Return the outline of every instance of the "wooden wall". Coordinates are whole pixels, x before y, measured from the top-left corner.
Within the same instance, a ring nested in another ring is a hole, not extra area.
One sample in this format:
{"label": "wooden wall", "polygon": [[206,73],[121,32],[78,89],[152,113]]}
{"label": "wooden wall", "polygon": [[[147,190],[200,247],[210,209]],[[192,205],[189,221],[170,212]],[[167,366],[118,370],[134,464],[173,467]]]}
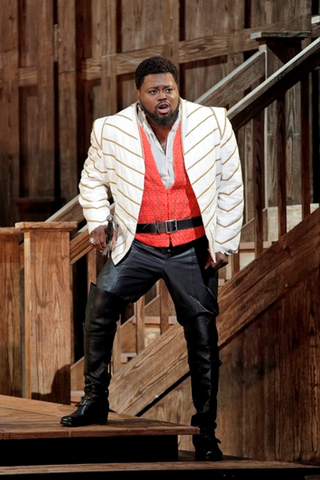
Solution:
{"label": "wooden wall", "polygon": [[[77,194],[80,173],[88,148],[92,121],[102,115],[112,114],[135,100],[134,69],[145,57],[157,54],[168,56],[180,66],[182,96],[194,101],[260,48],[257,40],[251,38],[252,33],[262,31],[305,31],[311,33],[302,42],[302,46],[309,42],[314,34],[311,24],[311,15],[320,15],[319,1],[309,0],[162,0],[158,2],[151,0],[0,0],[0,175],[2,186],[0,190],[0,226],[11,226],[20,221],[44,220]],[[313,289],[320,284],[316,271],[315,276],[300,283],[289,298],[278,302],[271,311],[224,349],[221,388],[219,395],[220,416],[219,431],[225,453],[258,458],[299,459],[300,452],[316,452],[311,442],[319,437],[308,417],[299,422],[300,411],[294,412],[296,421],[286,425],[285,409],[269,408],[270,404],[289,404],[296,395],[313,403],[317,409],[317,385],[312,376],[313,354],[319,346],[313,345],[314,313],[316,298]],[[293,179],[300,174],[295,169],[294,137],[299,131],[299,103],[295,95],[287,105],[290,121],[287,134],[292,138],[291,151]],[[172,393],[177,409],[173,421],[189,422],[189,412],[183,406],[191,390],[187,380]],[[250,177],[250,131],[250,126],[239,134],[246,176]],[[166,405],[160,402],[155,409],[157,418],[169,420]],[[310,301],[308,310],[299,315],[299,299]],[[300,380],[305,374],[310,377],[309,388],[300,389]],[[267,202],[272,203],[272,161],[268,166],[271,176]],[[290,388],[276,383],[287,375],[291,379]],[[270,445],[284,445],[287,451],[270,450]],[[315,99],[319,99],[319,84],[315,83]],[[291,354],[296,356],[295,370],[291,364]],[[275,412],[282,412],[281,418],[269,417]],[[274,142],[271,136],[269,150],[275,151]],[[308,371],[303,370],[303,362],[308,358]],[[252,205],[245,205],[249,219]],[[285,369],[280,375],[275,365]],[[292,445],[296,438],[301,443]]]}
{"label": "wooden wall", "polygon": [[136,97],[133,78],[135,68],[145,57],[156,54],[168,56],[181,67],[181,96],[194,101],[258,49],[258,42],[249,36],[254,32],[263,30],[307,30],[312,37],[311,15],[319,14],[319,3],[311,0],[291,0],[260,2],[253,0],[164,0],[158,2],[144,0],[2,0],[0,6],[0,25],[1,31],[0,58],[0,175],[5,188],[0,189],[0,226],[13,226],[16,221],[44,220],[77,194],[79,177],[89,144],[92,121],[99,116],[113,113],[134,101]]}

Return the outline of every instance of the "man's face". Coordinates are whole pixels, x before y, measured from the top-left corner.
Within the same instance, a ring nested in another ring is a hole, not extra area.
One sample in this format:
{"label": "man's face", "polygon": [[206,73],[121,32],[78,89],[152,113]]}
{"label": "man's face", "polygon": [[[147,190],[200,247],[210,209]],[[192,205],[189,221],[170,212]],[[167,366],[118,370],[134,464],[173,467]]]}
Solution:
{"label": "man's face", "polygon": [[151,125],[153,123],[160,126],[167,126],[173,124],[177,117],[179,105],[179,92],[178,87],[171,73],[160,73],[158,74],[151,74],[146,76],[143,83],[137,93],[140,104],[148,119]]}

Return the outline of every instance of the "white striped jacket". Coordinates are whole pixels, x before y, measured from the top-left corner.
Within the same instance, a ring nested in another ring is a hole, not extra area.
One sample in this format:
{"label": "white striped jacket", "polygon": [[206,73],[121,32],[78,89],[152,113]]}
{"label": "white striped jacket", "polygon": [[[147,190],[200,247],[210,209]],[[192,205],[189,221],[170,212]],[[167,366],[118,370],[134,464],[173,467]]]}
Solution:
{"label": "white striped jacket", "polygon": [[[225,108],[207,107],[180,99],[182,146],[186,170],[199,205],[211,255],[215,259],[215,252],[234,253],[238,250],[243,217],[243,187],[241,166],[236,139]],[[97,119],[94,123],[91,135],[91,143],[81,176],[79,187],[79,201],[88,224],[89,233],[98,226],[107,224],[106,219],[110,212],[110,198],[114,203],[115,222],[119,225],[117,244],[111,255],[115,264],[119,262],[129,250],[135,235],[136,226],[142,199],[144,184],[145,165],[136,104],[133,104],[117,114]]]}

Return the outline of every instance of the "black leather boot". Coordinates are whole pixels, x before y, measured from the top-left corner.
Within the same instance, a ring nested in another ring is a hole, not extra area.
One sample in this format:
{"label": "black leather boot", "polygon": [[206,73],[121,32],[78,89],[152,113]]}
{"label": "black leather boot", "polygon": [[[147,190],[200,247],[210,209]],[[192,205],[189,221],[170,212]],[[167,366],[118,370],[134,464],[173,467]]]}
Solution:
{"label": "black leather boot", "polygon": [[69,415],[62,417],[60,423],[65,426],[72,427],[83,426],[93,424],[107,424],[109,408],[108,393],[108,389],[110,381],[110,373],[108,370],[111,357],[112,348],[115,332],[110,334],[97,336],[84,332],[85,355],[84,360],[84,374],[85,378],[84,395],[76,406],[78,407],[76,411]]}
{"label": "black leather boot", "polygon": [[103,424],[107,423],[109,408],[109,403],[108,399],[109,393],[108,389],[111,377],[109,369],[111,358],[113,344],[117,326],[117,321],[122,310],[123,300],[114,295],[104,291],[92,284],[87,304],[84,328],[84,376],[85,380],[84,389],[85,394],[77,405],[77,410],[71,414],[62,417],[60,422],[63,426],[74,427],[83,426],[93,424]]}
{"label": "black leather boot", "polygon": [[223,461],[223,454],[218,444],[221,444],[220,440],[216,438],[214,431],[210,433],[205,428],[200,426],[200,435],[193,435],[193,444],[195,448],[195,460],[200,461]]}
{"label": "black leather boot", "polygon": [[206,315],[201,315],[188,321],[184,327],[184,331],[188,352],[188,361],[190,370],[191,380],[192,397],[196,412],[191,421],[191,426],[197,426],[200,430],[200,435],[193,435],[193,444],[195,448],[195,460],[219,461],[223,459],[223,455],[218,445],[220,442],[215,436],[217,409],[217,398],[219,378],[219,368],[221,364],[219,357],[218,340],[215,317],[212,315],[208,314]]}

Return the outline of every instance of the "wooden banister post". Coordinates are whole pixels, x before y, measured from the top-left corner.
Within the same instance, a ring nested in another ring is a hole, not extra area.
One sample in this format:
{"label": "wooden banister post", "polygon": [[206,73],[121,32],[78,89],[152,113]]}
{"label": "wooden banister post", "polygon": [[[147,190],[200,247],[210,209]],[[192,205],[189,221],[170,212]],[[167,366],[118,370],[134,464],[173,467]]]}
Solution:
{"label": "wooden banister post", "polygon": [[[287,204],[298,205],[304,203],[305,212],[307,212],[307,204],[301,200],[307,199],[306,189],[310,192],[310,178],[309,171],[311,159],[309,149],[302,150],[301,145],[303,144],[309,147],[309,117],[308,113],[309,101],[309,92],[304,98],[304,104],[300,104],[306,111],[304,126],[300,117],[291,113],[299,110],[299,105],[294,102],[301,97],[300,85],[297,83],[288,90],[277,96],[276,100],[265,110],[265,163],[266,161],[264,184],[265,208],[274,207],[278,208],[278,238],[287,232]],[[311,31],[291,31],[258,31],[251,34],[250,39],[256,39],[259,45],[259,51],[266,51],[266,73],[269,78],[278,70],[300,53],[302,49],[303,42],[310,37]],[[262,240],[270,240],[270,235],[260,239],[257,254],[262,252]],[[305,175],[303,168],[302,158],[308,169]],[[304,187],[299,186],[300,179],[305,182]],[[305,198],[301,198],[301,191],[305,194]],[[259,230],[260,225],[256,224]]]}
{"label": "wooden banister post", "polygon": [[71,289],[70,240],[70,232],[78,227],[76,222],[23,222],[15,224],[24,234],[24,283],[25,305],[24,332],[24,355],[23,360],[24,374],[23,397],[66,404],[70,403],[71,335],[72,331],[71,318],[71,304],[72,300]]}
{"label": "wooden banister post", "polygon": [[0,286],[0,363],[0,392],[2,395],[17,396],[22,396],[22,364],[21,359],[22,355],[21,338],[21,296],[20,273],[20,251],[19,246],[21,231],[12,227],[10,228],[0,228],[0,273],[1,277]]}

